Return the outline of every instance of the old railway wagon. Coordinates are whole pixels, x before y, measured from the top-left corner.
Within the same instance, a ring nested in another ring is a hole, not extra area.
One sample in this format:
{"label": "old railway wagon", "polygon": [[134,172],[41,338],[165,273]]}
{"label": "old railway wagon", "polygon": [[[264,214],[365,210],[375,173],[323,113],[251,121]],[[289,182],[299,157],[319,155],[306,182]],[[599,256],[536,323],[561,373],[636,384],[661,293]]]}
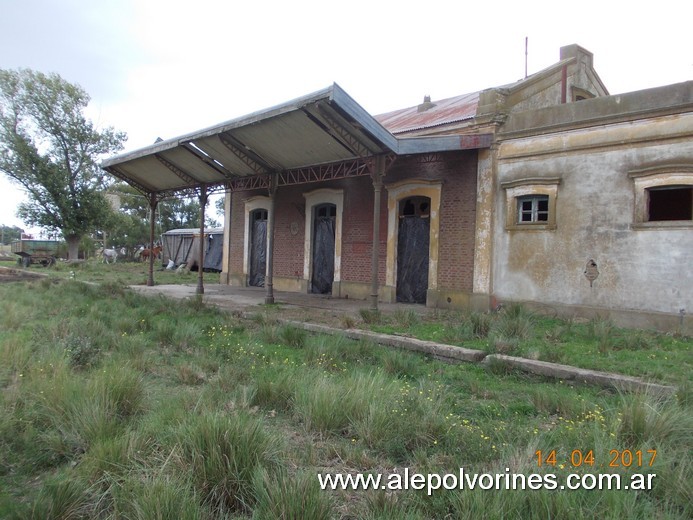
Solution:
{"label": "old railway wagon", "polygon": [[57,251],[59,242],[55,240],[41,240],[25,239],[16,241],[11,244],[11,252],[18,255],[17,263],[24,267],[28,267],[32,264],[39,264],[45,267],[55,264]]}
{"label": "old railway wagon", "polygon": [[188,270],[198,271],[199,247],[202,242],[204,249],[203,271],[222,272],[223,242],[224,228],[206,228],[204,236],[204,241],[200,240],[200,229],[176,229],[165,232],[162,236],[162,260],[165,266],[172,262],[177,267],[184,264]]}

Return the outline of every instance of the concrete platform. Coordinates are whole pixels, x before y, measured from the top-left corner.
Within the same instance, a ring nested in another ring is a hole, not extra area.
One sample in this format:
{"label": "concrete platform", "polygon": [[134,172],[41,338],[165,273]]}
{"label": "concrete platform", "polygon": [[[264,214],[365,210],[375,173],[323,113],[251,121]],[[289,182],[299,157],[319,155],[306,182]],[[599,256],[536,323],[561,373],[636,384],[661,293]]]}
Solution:
{"label": "concrete platform", "polygon": [[[445,362],[452,363],[468,362],[488,365],[493,363],[554,379],[566,379],[629,392],[643,392],[659,395],[670,395],[676,392],[676,387],[659,384],[634,377],[611,373],[583,369],[571,366],[495,354],[490,355],[482,351],[417,339],[403,335],[390,335],[346,327],[343,318],[348,315],[359,317],[359,310],[370,308],[370,301],[335,298],[329,296],[275,291],[275,307],[264,306],[265,288],[241,288],[218,284],[205,284],[203,301],[227,310],[250,313],[274,310],[278,321],[316,333],[345,336],[354,339],[367,339],[386,346],[425,353]],[[180,285],[130,286],[137,292],[180,299],[196,297],[196,284]],[[379,310],[385,314],[401,311],[412,311],[422,315],[434,311],[422,305],[379,303]]]}
{"label": "concrete platform", "polygon": [[[274,291],[275,304],[284,307],[325,311],[332,314],[341,315],[347,314],[358,315],[360,309],[370,309],[370,301],[363,300],[336,298],[326,295]],[[205,283],[204,288],[203,300],[227,309],[236,310],[262,310],[258,306],[264,305],[265,297],[265,289],[254,287],[237,287],[221,284],[213,284]],[[151,287],[138,285],[129,286],[135,291],[146,294],[160,294],[164,296],[175,298],[195,298],[197,285],[191,284],[183,285],[156,285]],[[423,305],[396,303],[392,304],[379,302],[378,308],[385,313],[393,313],[398,310],[411,311],[424,315],[432,311]]]}

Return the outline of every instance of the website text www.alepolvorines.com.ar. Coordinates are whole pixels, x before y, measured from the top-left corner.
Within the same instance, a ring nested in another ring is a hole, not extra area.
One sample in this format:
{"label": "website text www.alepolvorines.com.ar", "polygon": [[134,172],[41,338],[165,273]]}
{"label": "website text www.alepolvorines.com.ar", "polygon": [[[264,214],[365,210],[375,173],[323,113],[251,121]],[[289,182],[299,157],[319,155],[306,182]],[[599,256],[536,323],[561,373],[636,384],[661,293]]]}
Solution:
{"label": "website text www.alepolvorines.com.ar", "polygon": [[504,473],[468,473],[461,467],[457,473],[412,473],[407,467],[401,471],[387,474],[377,473],[331,473],[317,474],[321,490],[358,490],[379,489],[389,491],[424,490],[430,495],[435,491],[442,490],[542,490],[650,490],[656,477],[655,473],[634,473],[630,475],[624,475],[617,473],[571,473],[565,476],[559,476],[553,473],[533,473],[528,475],[521,473],[512,473],[507,467]]}

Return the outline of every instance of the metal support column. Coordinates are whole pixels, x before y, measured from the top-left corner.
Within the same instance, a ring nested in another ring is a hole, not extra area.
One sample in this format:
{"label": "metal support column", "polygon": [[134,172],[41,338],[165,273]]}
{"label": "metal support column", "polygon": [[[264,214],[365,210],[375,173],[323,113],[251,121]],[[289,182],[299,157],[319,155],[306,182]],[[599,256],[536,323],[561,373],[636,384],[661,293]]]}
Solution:
{"label": "metal support column", "polygon": [[204,277],[203,273],[204,259],[205,237],[204,231],[205,229],[205,209],[208,197],[207,192],[207,187],[203,184],[200,189],[199,199],[200,209],[200,237],[198,257],[198,281],[196,290],[196,294],[204,295]]}
{"label": "metal support column", "polygon": [[155,194],[151,193],[149,196],[150,216],[150,227],[149,248],[150,254],[148,260],[149,260],[148,271],[147,286],[154,286],[153,270],[155,258],[153,253],[154,247],[155,225],[155,221],[156,209],[158,205],[158,200]]}
{"label": "metal support column", "polygon": [[373,229],[372,248],[371,267],[372,271],[371,276],[371,310],[378,310],[379,281],[378,276],[379,267],[380,233],[381,194],[383,183],[383,176],[385,172],[385,156],[376,156],[374,160],[374,166],[372,174],[374,192],[373,213]]}
{"label": "metal support column", "polygon": [[266,289],[265,304],[274,304],[273,281],[273,264],[274,242],[275,214],[275,203],[277,187],[277,174],[272,174],[270,179],[268,216],[267,229],[267,235],[268,239],[266,257],[266,266],[265,287]]}

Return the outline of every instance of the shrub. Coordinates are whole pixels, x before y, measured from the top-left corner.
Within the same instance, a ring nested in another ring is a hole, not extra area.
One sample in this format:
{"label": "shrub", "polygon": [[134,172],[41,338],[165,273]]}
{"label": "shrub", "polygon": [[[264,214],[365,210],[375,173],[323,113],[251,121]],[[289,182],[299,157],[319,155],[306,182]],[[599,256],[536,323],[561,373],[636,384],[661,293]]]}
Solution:
{"label": "shrub", "polygon": [[637,330],[639,331],[629,331],[622,336],[616,344],[619,348],[630,350],[645,350],[653,348],[654,344],[653,340],[646,332]]}
{"label": "shrub", "polygon": [[318,335],[313,337],[306,347],[305,352],[305,361],[322,367],[330,371],[341,371],[345,363],[353,363],[359,365],[371,364],[375,363],[378,358],[378,354],[384,349],[375,343],[368,341],[354,341],[340,336]]}
{"label": "shrub", "polygon": [[101,350],[98,345],[93,342],[91,338],[79,335],[72,335],[65,340],[65,350],[68,355],[71,366],[76,369],[88,369],[97,365],[101,357]]}
{"label": "shrub", "polygon": [[200,506],[199,497],[187,482],[176,477],[164,475],[131,476],[117,487],[115,500],[117,507],[123,518],[134,520],[154,520],[181,519],[200,520],[208,517]]}
{"label": "shrub", "polygon": [[256,500],[253,484],[253,474],[260,469],[274,470],[278,465],[279,439],[267,431],[261,421],[240,413],[230,417],[219,413],[208,413],[203,415],[192,417],[178,428],[177,438],[182,450],[182,455],[186,465],[183,471],[190,471],[195,487],[204,501],[218,514],[250,512]]}
{"label": "shrub", "polygon": [[421,372],[423,364],[425,368],[426,359],[421,355],[414,354],[414,353],[391,349],[385,349],[382,355],[382,365],[383,369],[386,373],[400,378],[405,377],[414,377]]}
{"label": "shrub", "polygon": [[493,317],[489,313],[471,312],[464,321],[469,324],[472,334],[478,338],[483,338],[487,337],[491,329],[491,326],[493,322]]}
{"label": "shrub", "polygon": [[520,341],[517,337],[503,335],[498,332],[494,332],[493,336],[490,338],[489,347],[490,352],[505,355],[515,355],[519,353]]}
{"label": "shrub", "polygon": [[628,446],[633,447],[646,443],[652,443],[657,446],[667,443],[676,446],[684,445],[690,442],[690,433],[693,429],[693,417],[673,399],[659,398],[645,394],[632,394],[623,396],[620,411],[620,419],[617,429],[619,439]]}
{"label": "shrub", "polygon": [[406,328],[410,328],[416,325],[420,322],[420,317],[414,310],[410,309],[397,309],[393,315],[393,319],[396,325],[400,327]]}
{"label": "shrub", "polygon": [[308,430],[324,433],[339,433],[347,428],[355,404],[352,398],[352,389],[342,385],[330,378],[323,376],[316,379],[304,377],[298,380],[295,395],[295,409]]}
{"label": "shrub", "polygon": [[291,408],[293,400],[293,396],[295,385],[295,374],[288,371],[283,371],[279,373],[263,372],[256,381],[256,389],[253,397],[251,401],[251,405],[272,410],[287,410]]}
{"label": "shrub", "polygon": [[264,343],[269,344],[280,344],[282,340],[281,339],[281,335],[277,326],[277,325],[270,323],[265,323],[261,325],[259,333],[260,340]]}
{"label": "shrub", "polygon": [[380,310],[374,309],[363,308],[359,310],[359,314],[364,323],[369,324],[380,324],[383,318]]}
{"label": "shrub", "polygon": [[279,337],[285,345],[297,348],[302,348],[305,346],[307,334],[304,329],[289,325],[282,327],[279,333]]}
{"label": "shrub", "polygon": [[534,407],[538,412],[551,415],[556,414],[565,417],[574,417],[581,411],[582,405],[572,396],[574,394],[556,390],[555,386],[538,386],[530,395],[531,400]]}
{"label": "shrub", "polygon": [[145,459],[150,452],[150,446],[151,440],[135,432],[128,432],[121,435],[99,439],[92,444],[80,463],[81,472],[89,477],[93,481],[98,481],[107,475],[121,476],[129,472],[137,462]]}
{"label": "shrub", "polygon": [[302,520],[306,519],[315,520],[327,520],[333,517],[334,511],[328,494],[320,490],[317,479],[315,474],[306,472],[291,476],[281,473],[270,477],[267,471],[258,471],[255,475],[254,483],[258,501],[252,517],[258,520]]}
{"label": "shrub", "polygon": [[596,342],[598,350],[603,353],[609,350],[613,347],[615,342],[614,339],[615,327],[612,321],[599,317],[590,320],[588,324],[588,338]]}
{"label": "shrub", "polygon": [[517,339],[519,340],[528,338],[533,334],[534,326],[534,316],[520,304],[512,304],[503,309],[498,318],[493,325],[492,330],[496,335],[510,339]]}
{"label": "shrub", "polygon": [[192,386],[201,384],[205,381],[205,377],[204,373],[196,367],[192,366],[188,364],[183,364],[178,366],[177,370],[177,374],[179,382],[184,385],[190,385]]}
{"label": "shrub", "polygon": [[32,508],[30,518],[38,520],[49,519],[74,520],[91,517],[90,510],[92,495],[88,483],[78,479],[70,478],[63,474],[60,474],[44,483]]}
{"label": "shrub", "polygon": [[103,396],[105,400],[112,409],[119,419],[126,419],[142,411],[144,400],[144,386],[141,374],[126,366],[108,365],[101,374],[90,382],[90,388],[95,397]]}
{"label": "shrub", "polygon": [[356,320],[353,316],[349,315],[343,315],[341,318],[341,324],[342,328],[347,329],[351,329],[356,327]]}

